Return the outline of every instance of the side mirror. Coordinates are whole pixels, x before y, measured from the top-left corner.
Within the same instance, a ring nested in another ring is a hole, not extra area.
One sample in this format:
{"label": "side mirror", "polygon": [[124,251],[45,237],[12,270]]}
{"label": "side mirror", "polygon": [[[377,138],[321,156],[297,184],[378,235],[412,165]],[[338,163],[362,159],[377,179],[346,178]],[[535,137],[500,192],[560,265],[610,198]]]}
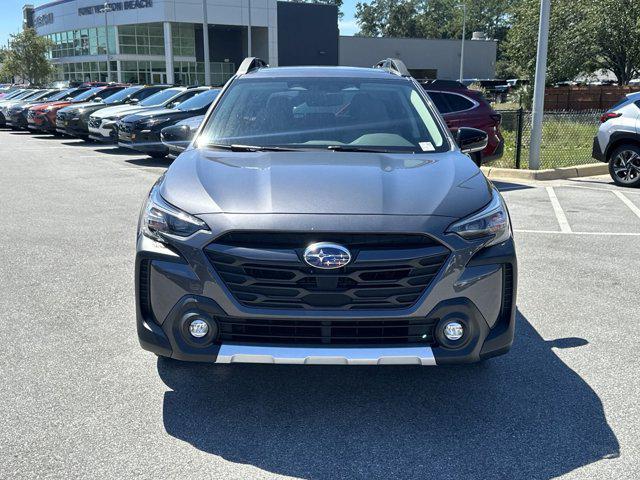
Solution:
{"label": "side mirror", "polygon": [[129,99],[128,103],[129,103],[133,105],[134,105],[138,104],[140,100],[137,98],[132,98],[134,99]]}
{"label": "side mirror", "polygon": [[95,97],[93,101],[97,103],[101,102],[104,100],[100,97]]}
{"label": "side mirror", "polygon": [[485,149],[488,143],[488,136],[486,132],[478,129],[466,127],[460,127],[455,134],[455,139],[462,153],[472,153],[481,151]]}
{"label": "side mirror", "polygon": [[161,139],[164,144],[170,147],[170,150],[183,152],[189,145],[195,133],[196,132],[186,125],[175,125],[163,128],[161,132]]}

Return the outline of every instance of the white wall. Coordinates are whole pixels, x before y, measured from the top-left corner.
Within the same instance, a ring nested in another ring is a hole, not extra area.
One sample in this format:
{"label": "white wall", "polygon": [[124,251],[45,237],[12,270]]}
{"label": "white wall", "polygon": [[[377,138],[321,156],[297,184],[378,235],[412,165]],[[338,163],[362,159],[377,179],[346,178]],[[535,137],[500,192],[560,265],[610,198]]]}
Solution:
{"label": "white wall", "polygon": [[[341,36],[339,42],[339,64],[345,66],[369,67],[381,60],[388,57],[402,59],[409,69],[437,69],[438,78],[453,80],[459,78],[460,52],[460,40],[417,39],[397,38],[382,38]],[[494,78],[497,47],[497,41],[476,41],[466,40],[465,45],[465,55],[464,78],[480,78],[485,79]]]}

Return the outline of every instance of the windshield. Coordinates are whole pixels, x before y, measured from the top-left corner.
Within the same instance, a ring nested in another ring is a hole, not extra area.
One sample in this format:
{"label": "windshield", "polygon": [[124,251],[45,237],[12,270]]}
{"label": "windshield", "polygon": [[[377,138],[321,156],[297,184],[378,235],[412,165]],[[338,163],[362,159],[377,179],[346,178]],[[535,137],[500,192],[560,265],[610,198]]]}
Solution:
{"label": "windshield", "polygon": [[216,89],[204,91],[178,105],[176,109],[184,111],[188,111],[201,109],[207,107],[214,101],[218,94],[219,94],[220,90]]}
{"label": "windshield", "polygon": [[135,86],[133,87],[125,88],[106,98],[104,101],[105,104],[111,104],[123,101],[130,97],[134,93],[143,88],[142,86]]}
{"label": "windshield", "polygon": [[173,97],[182,92],[186,90],[182,88],[171,88],[159,92],[151,96],[139,103],[139,105],[147,107],[148,106],[161,106]]}
{"label": "windshield", "polygon": [[66,89],[68,90],[63,90],[48,98],[49,101],[56,101],[65,98],[75,90],[73,89]]}
{"label": "windshield", "polygon": [[43,90],[31,90],[27,95],[20,97],[16,97],[23,100],[25,100],[33,99],[37,98],[43,94]]}
{"label": "windshield", "polygon": [[95,87],[88,90],[74,98],[74,103],[77,102],[81,102],[86,100],[89,99],[102,90],[102,88],[100,87]]}
{"label": "windshield", "polygon": [[310,148],[349,150],[420,152],[442,151],[447,148],[444,137],[433,115],[411,82],[394,79],[345,78],[302,78],[241,79],[233,83],[214,111],[199,140],[200,145],[247,145],[263,147]]}

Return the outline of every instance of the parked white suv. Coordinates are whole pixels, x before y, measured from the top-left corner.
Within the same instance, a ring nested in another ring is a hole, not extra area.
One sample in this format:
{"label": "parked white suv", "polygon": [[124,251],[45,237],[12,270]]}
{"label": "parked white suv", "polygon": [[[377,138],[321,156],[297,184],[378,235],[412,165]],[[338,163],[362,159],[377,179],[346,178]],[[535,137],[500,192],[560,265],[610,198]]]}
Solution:
{"label": "parked white suv", "polygon": [[597,135],[594,139],[592,156],[597,160],[608,163],[611,176],[616,184],[629,187],[640,187],[640,92],[635,92],[627,95],[600,117],[601,123]]}

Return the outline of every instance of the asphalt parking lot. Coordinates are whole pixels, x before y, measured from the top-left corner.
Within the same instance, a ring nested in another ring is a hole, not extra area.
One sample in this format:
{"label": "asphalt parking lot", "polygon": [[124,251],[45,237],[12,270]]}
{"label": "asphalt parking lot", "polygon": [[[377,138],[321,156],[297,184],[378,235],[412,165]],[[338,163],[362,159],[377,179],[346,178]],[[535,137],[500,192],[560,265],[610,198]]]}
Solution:
{"label": "asphalt parking lot", "polygon": [[517,335],[511,353],[476,366],[444,368],[391,367],[385,368],[171,364],[139,349],[134,326],[133,267],[136,219],[145,193],[169,163],[78,140],[0,130],[0,216],[4,230],[0,238],[0,342],[4,348],[0,368],[0,409],[4,416],[0,432],[0,478],[281,478],[330,479],[345,478],[524,479],[571,478],[634,479],[640,477],[638,288],[640,276],[640,191],[616,188],[606,176],[530,184],[498,183],[509,205],[516,232],[520,266]]}

